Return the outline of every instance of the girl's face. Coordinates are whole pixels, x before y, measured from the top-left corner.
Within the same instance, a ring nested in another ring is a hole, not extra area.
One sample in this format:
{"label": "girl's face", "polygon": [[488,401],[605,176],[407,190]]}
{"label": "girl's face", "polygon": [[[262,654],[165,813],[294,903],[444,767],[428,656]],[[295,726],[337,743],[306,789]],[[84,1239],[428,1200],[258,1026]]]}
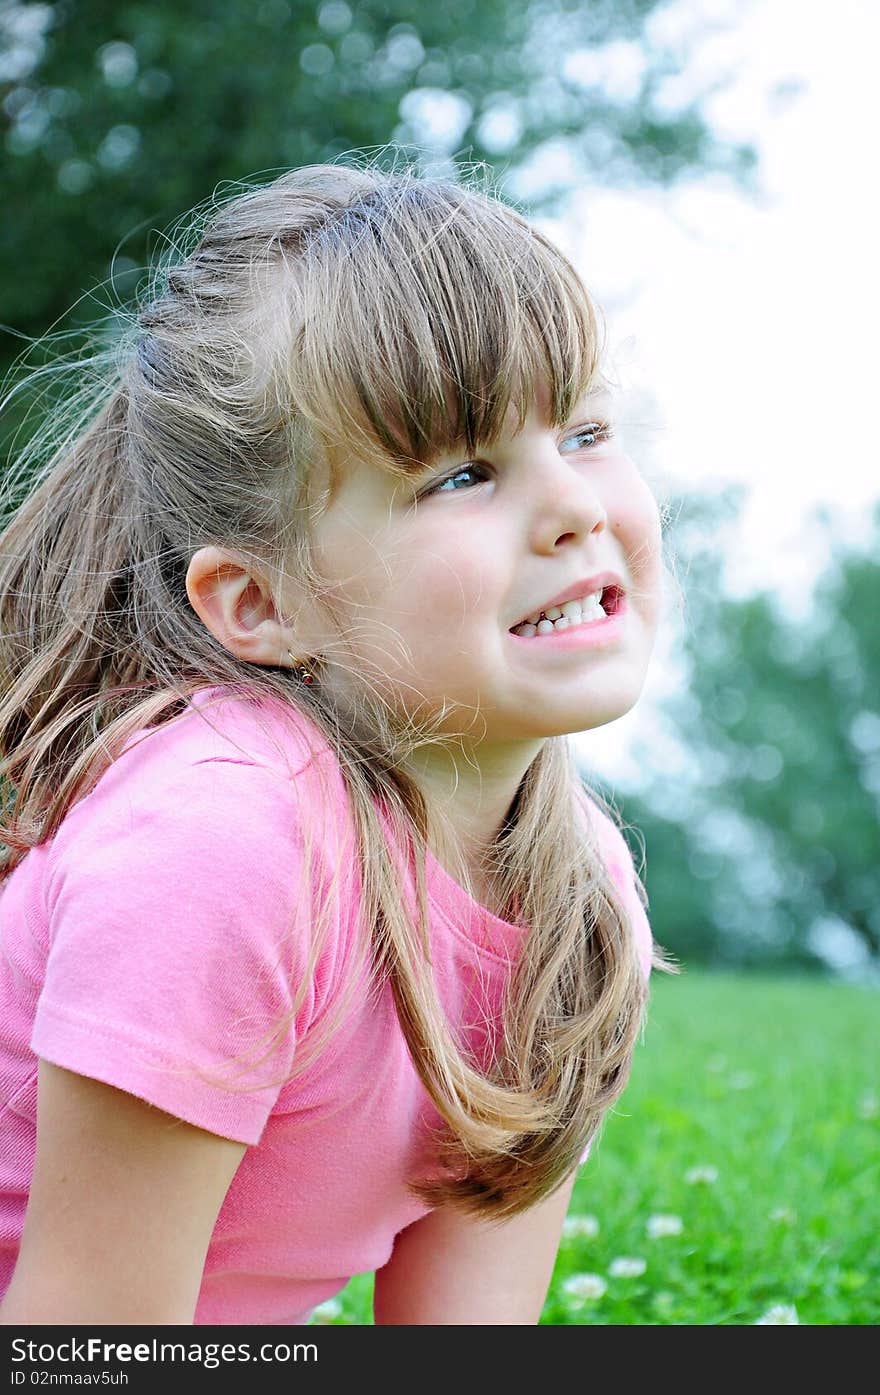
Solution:
{"label": "girl's face", "polygon": [[[635,465],[609,432],[611,400],[600,394],[584,397],[563,430],[548,427],[541,394],[519,435],[507,428],[497,444],[470,458],[463,454],[439,459],[419,477],[404,481],[363,462],[346,464],[341,486],[317,524],[316,555],[343,623],[346,658],[401,711],[442,712],[446,703],[457,704],[441,725],[481,743],[528,741],[598,727],[626,713],[640,696],[657,628],[661,574],[661,530],[657,503]],[[614,573],[623,591],[623,608],[612,620],[522,639],[511,629],[573,587],[604,572]],[[321,653],[321,631],[303,636],[308,652]]]}

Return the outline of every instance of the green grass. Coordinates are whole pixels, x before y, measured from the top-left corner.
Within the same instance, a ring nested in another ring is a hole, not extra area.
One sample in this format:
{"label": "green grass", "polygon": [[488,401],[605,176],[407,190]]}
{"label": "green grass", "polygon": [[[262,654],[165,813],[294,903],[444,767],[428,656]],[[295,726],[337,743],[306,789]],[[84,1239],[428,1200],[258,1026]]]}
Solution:
{"label": "green grass", "polygon": [[[880,993],[838,983],[687,972],[676,979],[655,975],[648,1027],[636,1054],[630,1083],[579,1177],[568,1215],[596,1218],[598,1234],[563,1237],[541,1324],[738,1325],[755,1323],[775,1304],[793,1305],[800,1324],[876,1324],[880,1318],[880,1081]],[[346,1324],[371,1324],[372,1275],[356,1275],[322,1321]],[[563,1285],[576,1274],[596,1275],[606,1286],[601,1296],[578,1301]],[[650,1238],[646,1223],[655,1215],[679,1217],[681,1233]],[[608,1269],[619,1256],[645,1260],[644,1274],[615,1278]],[[687,1181],[690,1169],[717,1169],[716,1181]]]}

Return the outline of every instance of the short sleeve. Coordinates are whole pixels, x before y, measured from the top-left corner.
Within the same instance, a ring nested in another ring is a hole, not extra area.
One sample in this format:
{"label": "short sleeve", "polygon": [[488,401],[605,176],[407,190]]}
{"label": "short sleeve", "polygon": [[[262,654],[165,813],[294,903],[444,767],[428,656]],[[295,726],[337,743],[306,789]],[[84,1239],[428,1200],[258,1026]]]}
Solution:
{"label": "short sleeve", "polygon": [[[186,764],[171,776],[142,788],[123,783],[111,797],[102,796],[58,849],[47,883],[48,959],[31,1038],[31,1050],[55,1064],[125,1090],[199,1127],[246,1144],[257,1143],[292,1063],[298,1033],[304,1028],[313,1001],[307,994],[293,1019],[294,986],[307,960],[310,919],[302,885],[303,855],[297,797],[278,772],[242,761],[211,759]],[[286,1018],[290,1020],[266,1055],[269,1036]]]}

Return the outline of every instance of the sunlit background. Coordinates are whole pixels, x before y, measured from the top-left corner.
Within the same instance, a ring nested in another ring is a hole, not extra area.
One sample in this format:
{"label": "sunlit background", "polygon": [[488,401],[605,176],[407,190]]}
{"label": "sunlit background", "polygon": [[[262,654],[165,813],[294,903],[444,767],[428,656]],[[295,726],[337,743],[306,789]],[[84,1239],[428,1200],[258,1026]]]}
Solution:
{"label": "sunlit background", "polygon": [[[878,455],[874,430],[875,326],[880,320],[876,154],[880,9],[870,0],[802,0],[611,4],[470,2],[444,7],[373,1],[231,3],[207,20],[202,7],[120,4],[105,13],[72,0],[65,4],[0,4],[0,99],[4,118],[2,263],[3,370],[31,337],[98,319],[135,291],[148,258],[166,245],[160,232],[224,182],[393,142],[440,169],[484,161],[501,189],[564,246],[604,309],[626,440],[669,509],[668,546],[685,605],[670,602],[645,696],[630,715],[576,739],[580,759],[642,836],[654,934],[687,962],[833,973],[876,981],[880,956],[880,700]],[[20,424],[16,405],[7,410],[6,441]]]}

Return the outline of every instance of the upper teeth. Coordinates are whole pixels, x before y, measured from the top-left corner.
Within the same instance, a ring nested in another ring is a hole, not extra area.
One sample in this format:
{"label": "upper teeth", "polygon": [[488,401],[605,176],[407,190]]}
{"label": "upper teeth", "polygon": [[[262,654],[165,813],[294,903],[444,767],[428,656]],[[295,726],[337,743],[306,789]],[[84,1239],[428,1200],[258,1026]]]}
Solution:
{"label": "upper teeth", "polygon": [[600,604],[602,588],[581,598],[566,602],[560,606],[550,607],[527,617],[522,623],[529,624],[537,626],[543,617],[552,622],[565,615],[571,623],[581,623],[585,617],[589,619],[604,613]]}

